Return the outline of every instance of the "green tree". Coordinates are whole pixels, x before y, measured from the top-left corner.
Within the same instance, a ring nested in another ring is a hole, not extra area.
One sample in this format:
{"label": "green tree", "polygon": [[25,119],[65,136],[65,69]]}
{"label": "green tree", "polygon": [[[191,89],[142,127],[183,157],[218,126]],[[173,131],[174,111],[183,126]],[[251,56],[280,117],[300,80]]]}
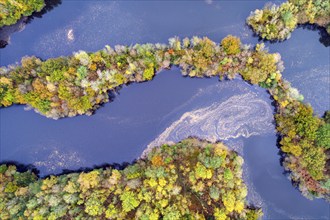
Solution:
{"label": "green tree", "polygon": [[319,146],[324,147],[322,148],[329,149],[330,147],[330,123],[327,123],[319,127],[318,131],[317,129],[317,134],[316,141],[318,145]]}
{"label": "green tree", "polygon": [[131,191],[124,191],[123,194],[120,195],[120,199],[122,202],[122,207],[124,212],[129,212],[139,206],[140,202],[137,198],[135,194]]}
{"label": "green tree", "polygon": [[239,53],[240,51],[241,42],[239,38],[231,35],[230,34],[221,41],[221,45],[225,52],[229,55],[235,55]]}

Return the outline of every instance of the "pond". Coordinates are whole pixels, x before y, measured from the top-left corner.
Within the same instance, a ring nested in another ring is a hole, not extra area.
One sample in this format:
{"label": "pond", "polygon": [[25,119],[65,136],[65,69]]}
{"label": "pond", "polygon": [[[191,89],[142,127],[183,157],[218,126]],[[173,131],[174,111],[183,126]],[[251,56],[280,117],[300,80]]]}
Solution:
{"label": "pond", "polygon": [[[0,110],[1,123],[0,134],[1,143],[0,162],[13,161],[25,164],[31,164],[40,170],[40,176],[60,173],[64,170],[69,170],[115,163],[131,162],[142,154],[145,149],[169,141],[175,142],[189,136],[195,136],[213,141],[222,140],[245,158],[244,176],[249,188],[249,202],[263,208],[265,214],[263,219],[329,219],[329,205],[323,200],[318,199],[311,201],[302,196],[298,190],[294,188],[283,171],[278,153],[273,115],[274,109],[269,95],[265,90],[249,85],[238,78],[231,81],[226,80],[219,82],[218,78],[196,79],[181,77],[178,69],[163,71],[151,82],[130,85],[121,89],[112,102],[104,105],[91,116],[82,116],[57,120],[48,119],[31,111],[25,111],[23,106],[14,106]],[[229,34],[239,36],[246,44],[256,44],[259,40],[245,24],[245,19],[251,11],[264,5],[265,1],[208,1],[138,1],[63,1],[61,5],[44,15],[42,19],[36,18],[24,27],[24,31],[11,34],[10,44],[1,51],[1,65],[7,65],[19,61],[24,55],[35,55],[44,59],[64,55],[69,55],[78,50],[97,51],[106,45],[166,42],[169,37],[177,36],[181,37],[206,36],[217,42]],[[281,53],[286,69],[283,74],[305,97],[305,101],[310,103],[320,115],[330,107],[329,95],[329,49],[319,42],[319,32],[300,28],[293,32],[291,39],[282,43],[273,44],[265,43],[270,51]]]}

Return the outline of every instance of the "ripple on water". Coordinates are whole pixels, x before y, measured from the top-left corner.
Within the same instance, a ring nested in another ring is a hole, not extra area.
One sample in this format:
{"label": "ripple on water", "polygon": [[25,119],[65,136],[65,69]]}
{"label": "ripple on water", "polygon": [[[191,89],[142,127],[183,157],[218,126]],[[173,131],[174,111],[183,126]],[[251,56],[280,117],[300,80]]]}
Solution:
{"label": "ripple on water", "polygon": [[86,164],[86,161],[82,155],[78,152],[69,147],[62,147],[63,143],[58,143],[51,141],[46,141],[45,143],[41,143],[32,147],[26,146],[21,148],[20,151],[23,151],[22,156],[25,155],[23,160],[33,161],[32,164],[39,170],[43,173],[49,173],[58,174],[62,172],[67,169],[71,170],[74,169],[78,169],[82,167]]}
{"label": "ripple on water", "polygon": [[77,152],[71,151],[66,152],[62,151],[56,147],[52,149],[48,149],[44,147],[38,151],[34,152],[38,159],[33,163],[38,169],[45,169],[49,172],[55,172],[57,173],[64,169],[67,169],[71,167],[80,167],[82,163],[83,165],[85,160],[81,159],[81,158]]}
{"label": "ripple on water", "polygon": [[[123,10],[117,2],[108,2],[105,4],[101,2],[95,2],[86,9],[82,15],[78,16],[70,21],[65,25],[40,37],[41,38],[35,42],[34,49],[35,53],[43,57],[52,57],[62,55],[70,55],[72,51],[85,50],[95,50],[95,48],[103,48],[105,43],[109,42],[116,43],[119,39],[123,42],[128,42],[137,41],[140,39],[143,28],[142,22],[138,19],[134,18],[130,12]],[[116,22],[107,22],[110,20],[115,21]]]}
{"label": "ripple on water", "polygon": [[294,87],[298,88],[301,93],[305,96],[305,101],[310,103],[314,109],[317,114],[323,115],[324,111],[330,109],[330,101],[328,97],[330,97],[330,90],[329,86],[330,82],[330,65],[321,66],[315,67],[307,71],[299,72],[287,76],[286,78],[291,82]]}

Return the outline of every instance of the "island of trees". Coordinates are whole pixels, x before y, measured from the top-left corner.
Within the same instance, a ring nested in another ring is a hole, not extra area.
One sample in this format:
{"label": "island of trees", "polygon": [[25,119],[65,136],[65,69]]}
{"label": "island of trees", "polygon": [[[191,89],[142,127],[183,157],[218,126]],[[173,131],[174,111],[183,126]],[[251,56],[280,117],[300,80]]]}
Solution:
{"label": "island of trees", "polygon": [[45,1],[43,0],[4,0],[0,1],[0,28],[4,26],[15,24],[22,16],[28,16],[32,15],[33,12],[38,12],[42,10],[45,5]]}
{"label": "island of trees", "polygon": [[43,61],[36,57],[24,57],[20,65],[9,66],[0,68],[0,102],[2,106],[9,106],[16,103],[30,105],[42,114],[52,118],[57,118],[82,114],[90,114],[103,103],[109,101],[108,92],[119,88],[125,84],[152,80],[155,74],[161,70],[176,65],[180,67],[183,75],[191,77],[207,77],[216,76],[231,79],[238,73],[242,76],[244,80],[267,89],[276,103],[276,111],[275,118],[278,134],[280,138],[279,144],[283,155],[283,164],[286,170],[291,171],[290,176],[295,185],[297,185],[304,195],[310,197],[322,197],[329,198],[330,186],[330,159],[329,141],[330,129],[328,112],[323,119],[314,115],[312,107],[308,104],[303,103],[303,96],[286,81],[282,77],[283,66],[280,55],[268,53],[263,44],[257,44],[255,48],[250,48],[246,45],[242,45],[240,39],[229,35],[218,44],[207,38],[198,38],[186,39],[173,38],[169,40],[169,45],[159,44],[148,44],[128,46],[117,46],[113,49],[109,46],[102,50],[94,53],[80,51],[69,57],[54,58]]}
{"label": "island of trees", "polygon": [[155,220],[159,219],[170,220],[193,219],[208,219],[212,218],[217,220],[238,219],[256,220],[262,214],[261,210],[248,207],[246,202],[247,188],[242,179],[242,167],[243,159],[234,152],[227,149],[222,143],[212,144],[194,139],[188,139],[174,145],[165,145],[152,149],[145,159],[141,159],[121,170],[109,167],[85,172],[66,174],[39,179],[32,171],[19,172],[14,165],[0,165],[0,218],[4,220],[9,219],[108,219],[132,219]]}
{"label": "island of trees", "polygon": [[326,28],[327,33],[330,34],[330,1],[326,0],[289,0],[283,3],[279,6],[271,4],[266,5],[262,10],[257,9],[247,18],[247,22],[257,34],[264,38],[268,40],[278,40],[282,41],[288,38],[293,30],[300,24],[315,24],[321,27]]}

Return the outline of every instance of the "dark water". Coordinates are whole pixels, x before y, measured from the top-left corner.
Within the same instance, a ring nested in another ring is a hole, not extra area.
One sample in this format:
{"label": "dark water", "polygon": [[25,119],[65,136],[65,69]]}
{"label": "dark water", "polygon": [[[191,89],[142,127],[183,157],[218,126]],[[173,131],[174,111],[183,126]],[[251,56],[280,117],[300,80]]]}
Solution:
{"label": "dark water", "polygon": [[[130,162],[139,157],[146,147],[164,141],[176,141],[190,135],[196,135],[210,140],[221,139],[238,151],[245,159],[245,176],[249,189],[249,199],[252,203],[262,206],[265,212],[264,219],[329,219],[329,206],[325,201],[319,199],[311,201],[303,197],[298,190],[294,189],[280,165],[272,114],[273,109],[269,95],[262,89],[251,86],[239,79],[220,82],[216,78],[208,79],[192,79],[181,77],[177,69],[162,72],[150,83],[134,84],[122,89],[113,102],[104,106],[91,117],[82,116],[55,121],[41,116],[31,111],[24,111],[24,106],[14,106],[0,110],[1,118],[1,142],[0,161],[10,160],[33,165],[41,171],[40,175],[59,173],[64,169],[75,169],[108,163]],[[120,1],[63,1],[60,6],[43,15],[42,19],[35,19],[21,32],[11,34],[11,42],[5,49],[1,49],[1,65],[7,65],[19,61],[24,55],[34,55],[44,58],[69,55],[78,50],[96,51],[107,45],[158,42],[166,43],[168,38],[176,35],[181,37],[206,36],[218,42],[228,34],[238,35],[244,43],[256,44],[258,40],[244,23],[251,10],[262,7],[266,1]],[[298,29],[292,35],[291,40],[278,44],[265,43],[271,52],[280,52],[285,63],[286,69],[283,74],[305,96],[305,100],[311,103],[319,114],[329,108],[329,50],[319,42],[319,35],[317,31]]]}

